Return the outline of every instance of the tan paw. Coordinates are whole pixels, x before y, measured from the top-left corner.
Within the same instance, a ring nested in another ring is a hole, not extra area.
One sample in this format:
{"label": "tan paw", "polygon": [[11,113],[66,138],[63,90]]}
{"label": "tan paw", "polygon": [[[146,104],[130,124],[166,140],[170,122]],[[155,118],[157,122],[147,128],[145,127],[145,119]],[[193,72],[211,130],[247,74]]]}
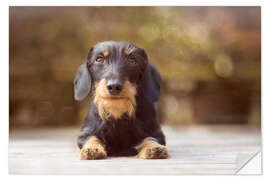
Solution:
{"label": "tan paw", "polygon": [[170,157],[168,153],[167,147],[156,142],[147,139],[142,143],[141,148],[137,156],[137,157],[145,159],[166,159]]}
{"label": "tan paw", "polygon": [[107,157],[107,154],[103,147],[101,148],[95,148],[88,147],[81,149],[80,154],[80,159],[83,160],[88,160],[103,159]]}
{"label": "tan paw", "polygon": [[91,137],[85,145],[80,151],[80,159],[83,160],[88,160],[103,159],[107,157],[107,154],[105,149],[99,140],[95,137]]}

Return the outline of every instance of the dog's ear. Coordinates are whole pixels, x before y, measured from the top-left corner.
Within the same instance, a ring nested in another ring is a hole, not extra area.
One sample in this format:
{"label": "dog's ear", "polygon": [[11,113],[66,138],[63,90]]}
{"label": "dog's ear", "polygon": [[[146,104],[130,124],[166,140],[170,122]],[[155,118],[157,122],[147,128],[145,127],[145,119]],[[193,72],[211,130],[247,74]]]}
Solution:
{"label": "dog's ear", "polygon": [[143,92],[148,100],[151,102],[156,102],[158,99],[160,95],[161,89],[161,76],[159,72],[152,62],[149,60],[146,67],[144,74],[143,81],[142,79]]}
{"label": "dog's ear", "polygon": [[81,100],[85,98],[87,96],[91,89],[91,76],[87,68],[87,64],[85,63],[80,66],[76,76],[74,80],[74,98],[77,100]]}

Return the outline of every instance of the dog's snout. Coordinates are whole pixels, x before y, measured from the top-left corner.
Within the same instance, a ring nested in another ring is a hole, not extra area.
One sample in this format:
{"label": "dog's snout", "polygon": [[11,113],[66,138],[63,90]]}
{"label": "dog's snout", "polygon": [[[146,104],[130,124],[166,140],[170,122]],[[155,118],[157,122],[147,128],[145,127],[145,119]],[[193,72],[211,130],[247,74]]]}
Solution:
{"label": "dog's snout", "polygon": [[122,84],[122,83],[118,81],[111,80],[107,82],[107,88],[110,93],[110,94],[114,95],[118,95],[122,90],[123,85]]}

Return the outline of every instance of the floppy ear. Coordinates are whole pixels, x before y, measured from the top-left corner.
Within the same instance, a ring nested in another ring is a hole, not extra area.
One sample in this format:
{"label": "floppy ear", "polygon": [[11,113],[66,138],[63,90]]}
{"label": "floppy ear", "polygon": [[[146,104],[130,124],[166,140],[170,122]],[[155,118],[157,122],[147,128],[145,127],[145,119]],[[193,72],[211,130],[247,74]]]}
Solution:
{"label": "floppy ear", "polygon": [[75,78],[74,83],[74,98],[77,100],[81,100],[85,98],[87,96],[90,91],[91,87],[91,77],[89,72],[87,68],[87,64],[85,63],[80,66]]}
{"label": "floppy ear", "polygon": [[143,91],[143,92],[148,100],[153,103],[154,102],[156,102],[159,98],[161,90],[161,76],[159,72],[152,62],[149,60],[144,73],[144,77],[142,81]]}

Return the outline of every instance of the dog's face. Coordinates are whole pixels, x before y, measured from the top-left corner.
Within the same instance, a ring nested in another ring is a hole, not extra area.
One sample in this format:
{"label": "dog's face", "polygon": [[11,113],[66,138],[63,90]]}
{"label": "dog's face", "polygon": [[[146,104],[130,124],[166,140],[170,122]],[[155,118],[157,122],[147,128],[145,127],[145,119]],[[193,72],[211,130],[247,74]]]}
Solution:
{"label": "dog's face", "polygon": [[147,64],[147,56],[144,50],[138,47],[133,44],[126,42],[104,42],[98,44],[91,48],[87,58],[87,62],[89,70],[94,73],[92,75],[94,82],[99,82],[104,79],[106,81],[107,89],[111,97],[116,97],[120,95],[122,91],[125,86],[123,85],[127,82],[134,84],[138,83],[143,74],[145,68]]}
{"label": "dog's face", "polygon": [[125,114],[130,117],[134,115],[136,106],[136,95],[149,103],[153,103],[158,100],[160,93],[161,78],[160,74],[153,64],[148,59],[146,52],[142,49],[131,43],[125,42],[114,42],[110,41],[100,43],[92,47],[89,52],[87,58],[87,62],[81,65],[74,81],[74,96],[76,100],[82,100],[90,93],[92,94],[93,100],[97,108],[99,116],[104,120],[111,119],[110,116],[114,119],[118,119]]}
{"label": "dog's face", "polygon": [[[93,84],[94,102],[97,107],[99,115],[102,119],[109,119],[109,117],[113,117],[115,119],[119,119],[123,114],[127,114],[129,116],[133,116],[135,111],[136,104],[136,100],[137,88],[140,83],[142,79],[147,65],[148,59],[146,54],[143,49],[138,47],[133,44],[126,42],[104,42],[98,44],[91,48],[88,54],[87,61],[87,69],[90,76],[85,81],[89,81]],[[88,82],[81,82],[86,83]],[[76,93],[75,96],[76,99]]]}
{"label": "dog's face", "polygon": [[134,114],[136,103],[135,97],[137,93],[137,85],[142,76],[147,63],[147,57],[145,51],[141,49],[130,43],[124,42],[104,42],[98,44],[91,49],[88,55],[87,61],[88,67],[92,75],[95,87],[95,91],[94,102],[98,109],[99,114],[102,119],[108,119],[112,116],[114,119],[118,119],[125,113],[130,116]]}

